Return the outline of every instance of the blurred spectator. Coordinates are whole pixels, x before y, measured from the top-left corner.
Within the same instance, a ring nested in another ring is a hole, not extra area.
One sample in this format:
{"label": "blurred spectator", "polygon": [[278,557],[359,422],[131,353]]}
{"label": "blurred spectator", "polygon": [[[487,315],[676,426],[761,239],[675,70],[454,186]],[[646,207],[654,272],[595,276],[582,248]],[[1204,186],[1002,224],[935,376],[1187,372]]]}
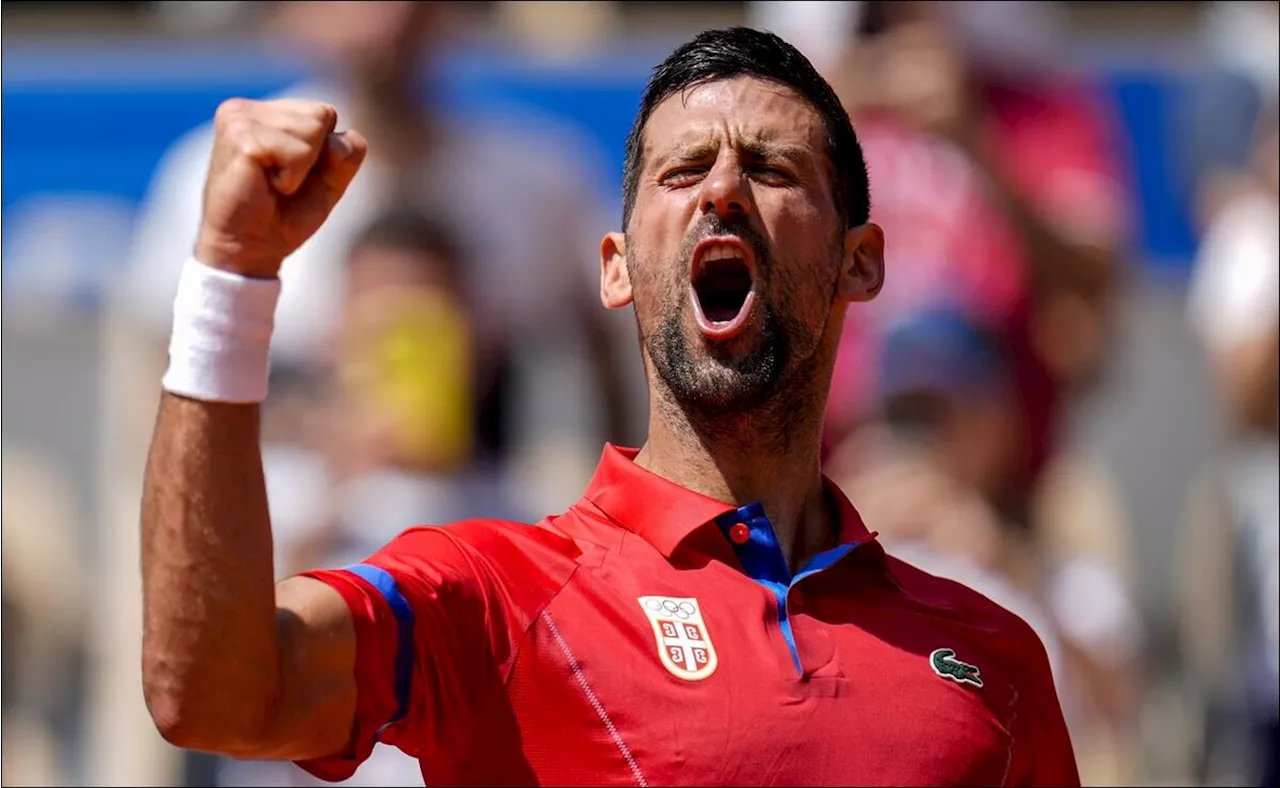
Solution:
{"label": "blurred spectator", "polygon": [[1126,579],[1111,560],[1096,553],[1097,529],[1124,530],[1124,518],[1087,501],[1068,527],[1079,544],[1072,550],[1047,534],[1039,521],[1030,529],[1005,517],[995,504],[999,492],[1020,469],[1021,428],[1013,363],[997,334],[981,327],[953,305],[928,306],[892,324],[886,333],[879,370],[879,403],[874,416],[841,444],[827,466],[892,553],[929,571],[967,584],[1023,617],[1045,641],[1086,784],[1117,784],[1132,777],[1133,743],[1126,738],[1133,722],[1140,623]]}
{"label": "blurred spectator", "polygon": [[409,524],[445,522],[483,516],[512,517],[512,507],[492,466],[494,432],[482,404],[500,379],[505,361],[475,351],[475,305],[462,286],[462,259],[444,226],[412,211],[397,210],[380,217],[355,238],[346,261],[344,299],[339,313],[335,341],[319,379],[265,407],[264,444],[299,450],[322,458],[327,481],[318,493],[328,504],[310,512],[310,527],[326,523],[329,527],[298,535],[304,547],[281,563],[281,575],[318,565],[337,565],[364,557]]}
{"label": "blurred spectator", "polygon": [[1204,346],[1224,410],[1228,440],[1207,478],[1202,480],[1191,500],[1185,558],[1192,580],[1188,585],[1184,636],[1198,682],[1208,694],[1209,714],[1205,717],[1204,769],[1209,779],[1223,777],[1215,765],[1224,760],[1220,753],[1238,731],[1247,743],[1244,770],[1231,770],[1225,777],[1268,787],[1280,784],[1280,500],[1280,178],[1280,123],[1274,98],[1262,117],[1249,171],[1236,179],[1236,187],[1209,219],[1188,295],[1190,319]]}
{"label": "blurred spectator", "polygon": [[1025,576],[997,511],[991,505],[992,494],[1017,467],[1020,424],[1012,405],[1014,390],[1009,365],[999,344],[953,306],[928,308],[895,322],[887,331],[878,378],[878,406],[860,428],[843,441],[827,463],[831,474],[848,481],[847,491],[893,552],[908,544],[1000,575]]}
{"label": "blurred spectator", "polygon": [[[407,527],[489,516],[510,520],[515,514],[496,475],[483,459],[492,455],[492,431],[484,422],[483,398],[499,376],[502,362],[474,351],[475,305],[464,290],[461,254],[444,226],[414,211],[394,208],[356,235],[345,258],[343,298],[336,320],[334,342],[311,376],[287,376],[264,405],[263,439],[279,577],[317,566],[340,566],[358,562]],[[345,785],[420,785],[422,776],[416,762],[393,748],[382,747]],[[289,763],[226,763],[220,768],[220,785],[323,785]]]}
{"label": "blurred spectator", "polygon": [[867,157],[873,189],[872,216],[887,232],[887,265],[885,289],[871,305],[850,310],[829,406],[829,437],[834,446],[872,405],[880,344],[887,324],[940,296],[955,300],[984,325],[996,331],[1011,353],[1022,423],[1019,469],[997,497],[1006,516],[1023,520],[1033,486],[1051,456],[1063,404],[1070,393],[1095,375],[1103,357],[1119,275],[1117,256],[1126,230],[1126,194],[1121,185],[1114,128],[1101,103],[1085,83],[1059,68],[1059,38],[1053,4],[1036,2],[987,3],[869,2],[861,4],[859,31],[834,79],[850,109]]}
{"label": "blurred spectator", "polygon": [[[432,79],[420,66],[434,64],[461,21],[452,4],[400,2],[279,3],[266,25],[272,47],[295,48],[316,67],[317,79],[290,88],[284,95],[326,101],[338,108],[342,125],[360,129],[370,141],[370,156],[345,197],[321,230],[286,262],[281,275],[285,283],[272,349],[274,366],[309,367],[330,341],[342,296],[341,257],[354,233],[390,204],[437,212],[456,232],[463,259],[463,285],[475,306],[475,347],[511,357],[517,364],[483,405],[493,410],[500,459],[542,471],[526,489],[575,494],[583,473],[589,473],[601,438],[625,438],[628,399],[615,343],[620,332],[632,329],[599,309],[596,247],[608,220],[591,196],[591,159],[570,139],[531,124],[501,128],[446,116],[433,104]],[[197,227],[211,128],[204,125],[176,144],[161,163],[139,222],[136,260],[121,295],[161,350],[168,329],[178,261],[189,255]],[[551,453],[571,452],[569,467],[547,460]],[[567,380],[548,371],[567,367],[573,375]],[[541,510],[542,500],[531,500],[530,509]]]}
{"label": "blurred spectator", "polygon": [[78,518],[70,505],[69,480],[38,456],[16,446],[5,445],[3,469],[3,659],[3,734],[6,747],[1,780],[4,785],[63,785],[76,783],[80,764],[65,754],[79,751],[79,732],[75,717],[82,701],[81,667],[84,647],[81,552],[76,533]]}
{"label": "blurred spectator", "polygon": [[1211,217],[1203,239],[1190,290],[1190,312],[1193,325],[1209,353],[1215,377],[1228,411],[1228,419],[1233,433],[1270,438],[1277,433],[1277,315],[1280,311],[1280,233],[1277,226],[1278,138],[1274,105],[1270,117],[1262,119],[1250,166],[1232,200]]}

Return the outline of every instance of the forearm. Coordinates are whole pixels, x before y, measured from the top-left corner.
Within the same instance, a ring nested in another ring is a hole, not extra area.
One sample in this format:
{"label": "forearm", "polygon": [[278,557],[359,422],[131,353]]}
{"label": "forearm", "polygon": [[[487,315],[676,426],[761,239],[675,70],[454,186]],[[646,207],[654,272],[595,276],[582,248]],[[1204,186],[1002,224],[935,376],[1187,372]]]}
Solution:
{"label": "forearm", "polygon": [[202,193],[202,219],[192,258],[181,264],[166,374],[144,482],[141,533],[144,618],[142,680],[149,712],[165,739],[180,746],[242,757],[307,757],[335,751],[350,733],[353,716],[355,639],[350,612],[340,594],[322,583],[298,577],[275,588],[271,529],[260,447],[260,406],[267,393],[270,336],[280,292],[280,264],[315,233],[350,184],[368,151],[363,137],[353,130],[335,132],[338,116],[332,106],[304,100],[255,101],[229,98],[215,113],[213,147]]}
{"label": "forearm", "polygon": [[259,442],[259,408],[255,405],[235,405],[201,402],[165,393],[162,400],[146,472],[142,511],[142,564],[144,600],[144,689],[149,709],[164,737],[181,746],[233,752],[241,743],[252,742],[269,723],[278,686],[279,666],[271,534]]}

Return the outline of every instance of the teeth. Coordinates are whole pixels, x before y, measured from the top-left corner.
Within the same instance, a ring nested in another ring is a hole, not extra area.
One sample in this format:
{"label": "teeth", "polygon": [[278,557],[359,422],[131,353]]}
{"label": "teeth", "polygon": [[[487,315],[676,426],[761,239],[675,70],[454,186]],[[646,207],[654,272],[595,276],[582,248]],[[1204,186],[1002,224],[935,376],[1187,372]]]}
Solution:
{"label": "teeth", "polygon": [[743,259],[743,255],[739,247],[728,244],[717,244],[707,249],[703,256],[704,261],[713,261],[725,259]]}

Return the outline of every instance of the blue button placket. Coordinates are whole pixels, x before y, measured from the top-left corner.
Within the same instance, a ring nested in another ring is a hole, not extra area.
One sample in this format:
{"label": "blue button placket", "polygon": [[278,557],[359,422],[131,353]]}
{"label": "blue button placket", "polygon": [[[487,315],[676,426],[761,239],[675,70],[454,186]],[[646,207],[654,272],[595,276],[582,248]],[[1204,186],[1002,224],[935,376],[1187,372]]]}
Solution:
{"label": "blue button placket", "polygon": [[[773,593],[777,604],[779,629],[791,655],[797,674],[803,677],[803,670],[788,614],[789,596],[798,583],[807,577],[828,568],[856,547],[858,543],[843,544],[813,556],[793,578],[772,526],[760,502],[754,502],[717,518],[716,523],[733,549],[745,573]],[[740,544],[731,537],[731,529],[740,522],[748,527],[748,538]]]}

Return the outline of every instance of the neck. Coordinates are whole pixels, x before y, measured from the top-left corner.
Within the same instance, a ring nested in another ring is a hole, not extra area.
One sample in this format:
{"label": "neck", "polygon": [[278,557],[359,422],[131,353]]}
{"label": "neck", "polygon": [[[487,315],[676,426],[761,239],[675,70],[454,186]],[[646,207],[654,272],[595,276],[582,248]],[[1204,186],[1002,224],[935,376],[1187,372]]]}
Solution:
{"label": "neck", "polygon": [[714,424],[692,416],[673,401],[669,392],[655,385],[650,411],[648,439],[635,460],[638,465],[683,487],[735,506],[760,501],[773,525],[781,548],[793,570],[810,556],[833,545],[838,527],[837,517],[829,505],[820,468],[821,407],[795,407],[795,397],[778,397],[775,404],[749,414],[718,417]]}

